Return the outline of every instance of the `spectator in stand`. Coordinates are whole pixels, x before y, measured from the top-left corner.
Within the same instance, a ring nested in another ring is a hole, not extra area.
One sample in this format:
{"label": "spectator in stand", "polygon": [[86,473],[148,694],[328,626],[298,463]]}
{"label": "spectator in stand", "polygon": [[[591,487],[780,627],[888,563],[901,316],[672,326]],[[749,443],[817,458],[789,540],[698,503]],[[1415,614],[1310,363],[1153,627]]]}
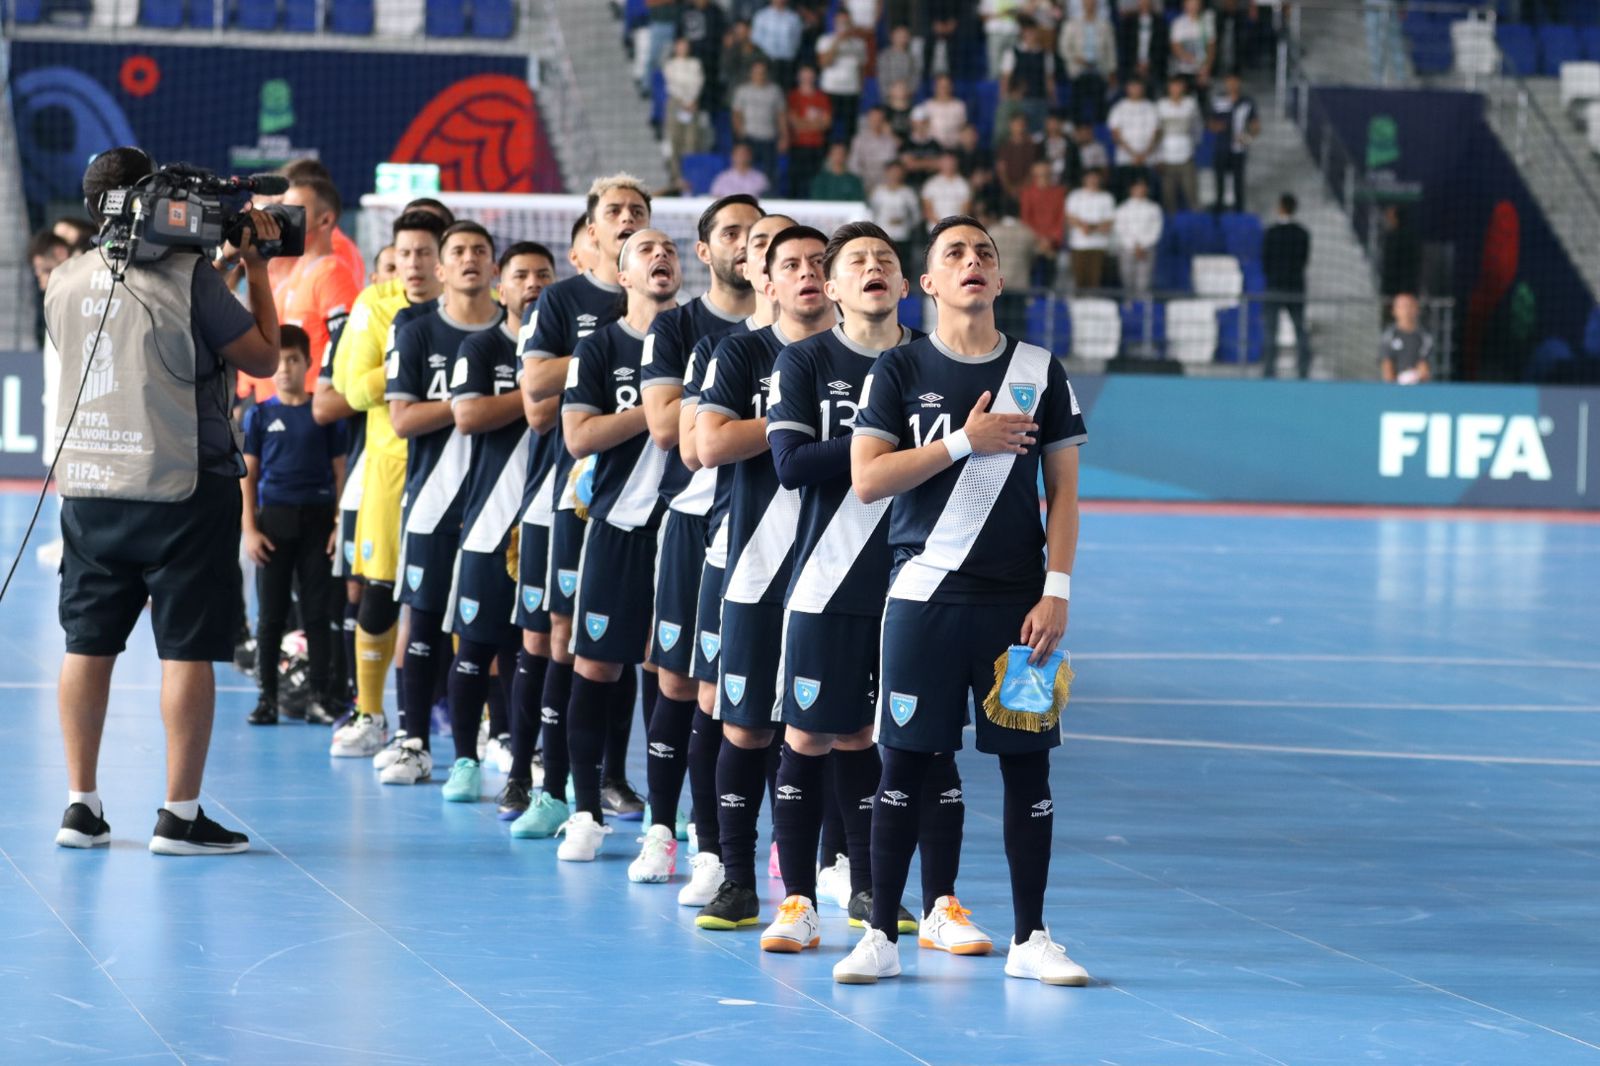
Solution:
{"label": "spectator in stand", "polygon": [[749,145],[739,141],[734,145],[731,155],[731,165],[716,176],[711,185],[709,195],[714,198],[743,194],[759,197],[766,195],[771,183],[765,174],[753,166],[753,154]]}
{"label": "spectator in stand", "polygon": [[992,72],[1001,70],[1004,57],[1015,45],[1019,36],[1019,27],[1016,15],[1020,0],[978,0],[978,14],[982,18],[987,55],[987,69]]}
{"label": "spectator in stand", "polygon": [[1037,239],[1036,254],[1032,267],[1031,281],[1037,286],[1048,287],[1054,284],[1056,257],[1061,246],[1065,227],[1065,189],[1056,178],[1050,162],[1040,159],[1032,168],[1030,181],[1022,190],[1019,198],[1021,219],[1034,233]]}
{"label": "spectator in stand", "polygon": [[1077,173],[1078,185],[1082,184],[1084,176],[1091,170],[1110,171],[1110,157],[1104,145],[1095,135],[1093,128],[1087,124],[1079,124],[1074,129],[1075,146],[1077,153]]}
{"label": "spectator in stand", "polygon": [[1103,172],[1099,168],[1085,170],[1083,186],[1068,194],[1065,205],[1068,245],[1075,292],[1086,293],[1101,288],[1106,251],[1109,246],[1116,205],[1111,194],[1103,189]]}
{"label": "spectator in stand", "polygon": [[995,154],[981,142],[976,127],[969,126],[963,128],[960,132],[955,150],[958,162],[958,168],[961,173],[970,177],[977,170],[994,170]]}
{"label": "spectator in stand", "polygon": [[906,169],[898,162],[892,162],[886,168],[882,182],[873,189],[869,198],[872,220],[886,232],[895,243],[903,263],[913,264],[917,261],[914,253],[919,224],[923,215],[922,204],[916,192],[905,184]]}
{"label": "spectator in stand", "polygon": [[901,154],[901,160],[908,174],[908,180],[919,184],[925,178],[938,170],[939,161],[945,150],[932,138],[926,119],[915,119],[912,125],[912,131]]}
{"label": "spectator in stand", "polygon": [[930,228],[940,220],[950,215],[971,214],[973,194],[971,184],[959,173],[958,160],[954,153],[948,151],[939,157],[939,171],[923,183],[921,193],[924,220]]}
{"label": "spectator in stand", "polygon": [[1006,195],[991,167],[979,167],[966,173],[972,194],[972,213],[987,211],[997,217],[1003,216],[1007,211]]}
{"label": "spectator in stand", "polygon": [[898,159],[900,152],[900,142],[889,127],[883,108],[875,106],[867,112],[865,124],[852,140],[849,152],[848,169],[859,176],[868,189],[876,187],[881,181],[888,165]]}
{"label": "spectator in stand", "polygon": [[844,144],[835,141],[829,145],[824,166],[813,178],[809,187],[809,198],[813,200],[841,202],[860,202],[866,200],[866,190],[860,177],[848,169],[848,150]]}
{"label": "spectator in stand", "polygon": [[673,44],[673,56],[661,67],[667,93],[666,112],[666,129],[669,152],[669,171],[675,185],[684,189],[681,163],[683,156],[697,152],[701,149],[701,115],[699,104],[705,81],[705,72],[700,60],[691,54],[689,40],[679,37]]}
{"label": "spectator in stand", "polygon": [[71,257],[87,252],[99,231],[89,220],[70,216],[57,219],[51,229],[67,243]]}
{"label": "spectator in stand", "polygon": [[770,4],[755,14],[751,24],[751,37],[756,46],[771,59],[774,79],[786,89],[793,87],[804,27],[801,17],[791,8],[790,0],[770,0]]}
{"label": "spectator in stand", "polygon": [[1383,208],[1380,262],[1380,294],[1389,302],[1402,293],[1417,293],[1421,287],[1422,248],[1420,239],[1399,206],[1391,204]]}
{"label": "spectator in stand", "polygon": [[[1076,151],[1062,113],[1053,111],[1046,116],[1044,132],[1036,136],[1040,158],[1048,162],[1053,182],[1064,187],[1069,184],[1067,177],[1073,166],[1072,161],[1076,156]],[[1071,178],[1076,179],[1077,175],[1074,170]]]}
{"label": "spectator in stand", "polygon": [[1224,80],[1224,91],[1212,97],[1210,126],[1215,136],[1213,151],[1213,166],[1216,182],[1216,199],[1213,210],[1219,213],[1225,208],[1225,186],[1231,183],[1233,191],[1233,211],[1246,211],[1246,161],[1250,145],[1260,132],[1261,124],[1254,100],[1243,95],[1239,75],[1230,73]]}
{"label": "spectator in stand", "polygon": [[1252,49],[1258,16],[1256,0],[1217,0],[1215,19],[1217,35],[1216,70],[1224,74],[1241,73],[1251,65]]}
{"label": "spectator in stand", "polygon": [[1042,129],[1056,82],[1055,57],[1042,45],[1040,28],[1030,20],[1023,23],[1017,45],[1005,52],[1000,65],[1000,89],[1003,97],[1019,101],[1030,130],[1036,132]]}
{"label": "spectator in stand", "polygon": [[723,109],[720,93],[720,56],[727,29],[727,17],[720,3],[713,3],[709,0],[688,0],[681,10],[678,25],[678,36],[688,38],[691,54],[702,63],[703,85],[699,107],[709,113],[715,113]]}
{"label": "spectator in stand", "polygon": [[1380,371],[1384,381],[1406,385],[1425,383],[1432,379],[1431,359],[1434,349],[1434,341],[1430,333],[1420,326],[1420,306],[1417,297],[1411,293],[1400,293],[1393,300],[1394,321],[1383,331],[1379,348]]}
{"label": "spectator in stand", "polygon": [[856,31],[849,13],[841,8],[834,17],[833,31],[820,37],[815,45],[819,68],[819,86],[829,97],[834,117],[834,137],[847,143],[854,137],[858,124],[862,86],[868,63],[868,51],[866,43]]}
{"label": "spectator in stand", "polygon": [[1074,120],[1081,124],[1099,124],[1105,120],[1108,89],[1117,81],[1117,47],[1115,34],[1111,21],[1094,0],[1083,0],[1080,12],[1067,20],[1058,41],[1058,49],[1070,81]]}
{"label": "spectator in stand", "polygon": [[1141,180],[1147,183],[1151,180],[1151,167],[1154,162],[1162,130],[1156,105],[1146,98],[1144,83],[1138,79],[1127,83],[1125,97],[1112,107],[1108,122],[1116,148],[1116,169],[1113,190],[1118,197],[1126,196],[1134,181]]}
{"label": "spectator in stand", "polygon": [[1152,287],[1156,248],[1163,230],[1163,216],[1161,208],[1149,199],[1149,180],[1141,175],[1130,184],[1128,198],[1115,209],[1112,231],[1118,251],[1119,273],[1124,294],[1136,297],[1148,296]]}
{"label": "spectator in stand", "polygon": [[751,70],[757,62],[766,63],[770,81],[771,67],[769,57],[750,39],[750,24],[742,20],[733,23],[726,40],[719,74],[723,99],[730,101],[738,87],[751,80]]}
{"label": "spectator in stand", "polygon": [[1008,139],[996,154],[996,175],[1005,193],[1012,212],[1019,210],[1020,194],[1029,181],[1032,170],[1038,158],[1038,147],[1028,130],[1028,121],[1021,115],[1016,115],[1011,119]]}
{"label": "spectator in stand", "polygon": [[648,11],[648,34],[649,48],[645,70],[645,81],[640,87],[642,93],[648,95],[650,91],[650,78],[663,64],[673,46],[680,13],[680,0],[645,0]]}
{"label": "spectator in stand", "polygon": [[1202,9],[1201,0],[1184,0],[1182,12],[1169,26],[1170,47],[1172,58],[1172,72],[1185,78],[1191,89],[1203,95],[1209,91],[1215,60],[1217,43],[1214,12]]}
{"label": "spectator in stand", "polygon": [[1182,76],[1174,75],[1167,81],[1167,94],[1156,105],[1161,130],[1157,158],[1163,206],[1168,215],[1179,210],[1180,195],[1183,210],[1197,210],[1199,206],[1197,174],[1194,156],[1201,134],[1201,120],[1199,106]]}
{"label": "spectator in stand", "polygon": [[955,95],[954,80],[946,74],[935,79],[934,95],[916,107],[912,116],[926,119],[933,138],[946,149],[954,150],[959,144],[961,130],[968,125],[968,113],[966,103]]}
{"label": "spectator in stand", "polygon": [[989,205],[979,205],[977,216],[979,221],[984,223],[995,249],[1003,282],[995,303],[996,326],[1002,333],[1016,337],[1022,336],[1027,329],[1028,273],[1038,248],[1035,234],[1012,214],[996,214]]}
{"label": "spectator in stand", "polygon": [[883,106],[891,131],[903,142],[911,137],[914,106],[913,95],[909,83],[897,81],[889,83],[884,98]]}
{"label": "spectator in stand", "polygon": [[955,39],[961,28],[962,19],[970,0],[927,0],[928,19],[931,41],[931,46],[927,66],[928,73],[935,77],[952,74],[954,70]]}
{"label": "spectator in stand", "polygon": [[1145,82],[1152,95],[1165,80],[1170,51],[1167,20],[1154,0],[1135,0],[1135,8],[1119,18],[1119,67],[1125,81],[1138,80]]}
{"label": "spectator in stand", "polygon": [[788,135],[785,98],[781,89],[770,80],[766,62],[759,61],[751,66],[750,80],[736,89],[732,97],[731,120],[734,138],[749,144],[755,164],[771,181],[775,181],[778,155],[788,149]]}
{"label": "spectator in stand", "polygon": [[876,76],[880,86],[889,86],[903,81],[909,86],[921,85],[923,75],[923,63],[920,53],[912,50],[912,37],[909,25],[897,24],[891,30],[889,47],[879,52],[876,59]]}
{"label": "spectator in stand", "polygon": [[1295,333],[1298,374],[1303,380],[1309,376],[1312,359],[1305,314],[1306,274],[1311,246],[1310,233],[1295,220],[1297,201],[1293,194],[1285,193],[1280,198],[1277,217],[1265,233],[1262,250],[1262,264],[1267,293],[1264,303],[1265,319],[1266,354],[1263,359],[1264,377],[1275,377],[1278,332],[1281,314],[1287,313]]}
{"label": "spectator in stand", "polygon": [[788,93],[789,163],[789,187],[791,195],[803,195],[822,163],[833,118],[829,97],[817,89],[816,70],[806,65],[798,70],[796,87]]}

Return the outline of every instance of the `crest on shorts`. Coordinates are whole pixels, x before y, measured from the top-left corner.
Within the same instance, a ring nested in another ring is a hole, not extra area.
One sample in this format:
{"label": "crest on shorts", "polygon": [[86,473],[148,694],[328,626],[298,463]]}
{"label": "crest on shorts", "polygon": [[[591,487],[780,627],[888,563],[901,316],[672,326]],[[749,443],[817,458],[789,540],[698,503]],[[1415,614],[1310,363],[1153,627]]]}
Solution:
{"label": "crest on shorts", "polygon": [[409,564],[406,568],[406,578],[408,586],[412,591],[416,591],[419,587],[423,579],[424,571],[423,567]]}
{"label": "crest on shorts", "polygon": [[356,547],[354,541],[345,541],[343,544],[343,552],[344,558],[347,564],[354,564],[356,553]]}
{"label": "crest on shorts", "polygon": [[543,589],[529,585],[523,585],[521,589],[521,598],[524,609],[530,613],[538,611],[543,601]]}
{"label": "crest on shorts", "polygon": [[558,581],[558,587],[564,596],[572,596],[575,592],[578,574],[575,570],[562,569],[557,571]]}
{"label": "crest on shorts", "polygon": [[459,612],[463,622],[470,625],[476,617],[479,611],[479,601],[463,597],[459,602]]}
{"label": "crest on shorts", "polygon": [[609,626],[609,615],[587,612],[585,616],[586,631],[591,639],[597,641],[602,638]]}
{"label": "crest on shorts", "polygon": [[1038,386],[1034,383],[1011,383],[1010,388],[1011,396],[1021,413],[1026,414],[1030,413],[1038,398]]}
{"label": "crest on shorts", "polygon": [[366,540],[362,542],[361,553],[363,560],[371,561],[374,553],[374,543],[370,540]]}
{"label": "crest on shorts", "polygon": [[746,690],[746,677],[741,675],[728,674],[724,675],[724,689],[731,702],[736,706],[741,702]]}
{"label": "crest on shorts", "polygon": [[663,651],[670,651],[676,646],[681,634],[681,625],[661,620],[658,624],[658,640]]}
{"label": "crest on shorts", "polygon": [[793,685],[793,693],[796,701],[801,710],[809,710],[815,703],[820,693],[820,681],[796,676]]}
{"label": "crest on shorts", "polygon": [[703,658],[709,663],[716,659],[720,651],[720,634],[702,630],[700,634],[700,645]]}
{"label": "crest on shorts", "polygon": [[889,707],[891,715],[896,724],[903,727],[909,722],[914,715],[917,707],[918,696],[890,692],[889,697]]}

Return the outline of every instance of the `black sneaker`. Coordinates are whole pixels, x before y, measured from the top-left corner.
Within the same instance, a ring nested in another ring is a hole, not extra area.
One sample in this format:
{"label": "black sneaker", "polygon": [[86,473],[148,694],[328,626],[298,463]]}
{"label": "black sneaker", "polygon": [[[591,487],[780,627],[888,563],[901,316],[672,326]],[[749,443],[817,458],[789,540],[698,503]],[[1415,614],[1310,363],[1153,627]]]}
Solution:
{"label": "black sneaker", "polygon": [[279,714],[277,706],[263,697],[247,718],[248,723],[252,725],[277,725],[279,720]]}
{"label": "black sneaker", "polygon": [[335,719],[321,700],[313,700],[304,705],[303,719],[307,724],[323,726],[331,725]]}
{"label": "black sneaker", "polygon": [[499,820],[505,821],[514,820],[527,811],[531,804],[531,787],[530,782],[509,779],[497,798]]}
{"label": "black sneaker", "polygon": [[305,721],[307,716],[307,705],[303,702],[296,700],[285,700],[281,707],[281,715],[285,720],[294,721]]}
{"label": "black sneaker", "polygon": [[249,840],[246,835],[228,830],[207,817],[201,808],[193,822],[186,821],[164,807],[158,811],[157,821],[148,849],[155,854],[181,856],[240,853],[249,850]]}
{"label": "black sneaker", "polygon": [[110,827],[102,816],[96,816],[85,803],[72,803],[65,811],[60,828],[55,838],[57,846],[84,849],[108,845],[110,838]]}
{"label": "black sneaker", "polygon": [[[857,893],[851,898],[848,909],[850,927],[863,928],[869,926],[872,907],[872,894],[869,890]],[[897,925],[899,933],[916,933],[919,929],[919,922],[903,905],[898,908]]]}
{"label": "black sneaker", "polygon": [[645,803],[625,779],[612,779],[603,784],[601,796],[603,814],[622,820],[642,820]]}
{"label": "black sneaker", "polygon": [[699,911],[695,919],[696,926],[703,929],[731,930],[759,923],[759,900],[754,890],[725,880],[719,888],[712,900]]}

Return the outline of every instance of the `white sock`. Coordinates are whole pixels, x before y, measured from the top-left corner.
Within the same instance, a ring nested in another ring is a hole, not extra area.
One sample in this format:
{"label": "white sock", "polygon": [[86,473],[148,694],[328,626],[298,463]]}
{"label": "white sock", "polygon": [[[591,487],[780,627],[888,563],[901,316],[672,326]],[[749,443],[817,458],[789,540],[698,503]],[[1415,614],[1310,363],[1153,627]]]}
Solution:
{"label": "white sock", "polygon": [[102,803],[97,790],[82,792],[69,790],[69,804],[81,803],[88,807],[97,818],[103,815]]}
{"label": "white sock", "polygon": [[186,821],[195,821],[199,811],[199,799],[183,801],[175,801],[169,800],[164,804],[164,808]]}

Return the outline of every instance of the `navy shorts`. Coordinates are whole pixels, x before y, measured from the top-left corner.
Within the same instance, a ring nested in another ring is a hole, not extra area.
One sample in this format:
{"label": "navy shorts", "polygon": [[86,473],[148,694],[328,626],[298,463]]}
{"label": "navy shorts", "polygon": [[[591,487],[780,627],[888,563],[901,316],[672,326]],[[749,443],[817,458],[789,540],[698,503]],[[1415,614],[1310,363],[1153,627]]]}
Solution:
{"label": "navy shorts", "polygon": [[655,623],[648,661],[664,670],[686,676],[691,674],[695,652],[695,621],[699,602],[700,580],[704,564],[707,519],[703,516],[681,514],[669,510],[662,527],[655,571]]}
{"label": "navy shorts", "polygon": [[518,637],[513,619],[516,588],[507,570],[505,554],[462,551],[457,557],[452,616],[447,622],[450,631],[464,640],[498,647],[516,641]]}
{"label": "navy shorts", "polygon": [[343,577],[348,580],[359,580],[353,572],[356,555],[356,520],[358,512],[356,509],[340,510],[338,520],[338,533],[341,563],[335,571],[335,576]]}
{"label": "navy shorts", "polygon": [[596,518],[586,522],[574,616],[573,653],[595,661],[636,665],[644,661],[650,639],[657,533],[654,529],[624,530]]}
{"label": "navy shorts", "polygon": [[720,661],[722,600],[720,595],[725,569],[706,563],[702,569],[695,620],[695,638],[691,676],[697,680],[715,685],[718,681],[718,668]]}
{"label": "navy shorts", "polygon": [[714,717],[725,723],[756,729],[772,729],[779,722],[780,709],[777,705],[777,690],[783,632],[783,609],[781,604],[747,604],[724,600],[722,610],[723,627],[718,690]]}
{"label": "navy shorts", "polygon": [[400,602],[416,610],[443,615],[447,608],[453,580],[455,560],[460,541],[458,529],[448,533],[405,533]]}
{"label": "navy shorts", "polygon": [[977,750],[993,754],[1021,754],[1057,747],[1061,743],[1059,726],[1039,734],[995,725],[982,712],[981,703],[994,686],[994,662],[1019,639],[1022,623],[1033,604],[966,604],[922,603],[890,598],[882,627],[881,685],[874,738],[886,747],[923,752],[941,752],[961,750],[970,693],[975,711]]}
{"label": "navy shorts", "polygon": [[876,707],[880,617],[827,614],[814,614],[786,611],[782,658],[781,718],[785,724],[811,733],[848,735],[873,725]]}
{"label": "navy shorts", "polygon": [[548,563],[549,527],[523,522],[519,527],[519,576],[515,622],[523,630],[534,633],[550,633],[550,620],[546,606],[545,585]]}
{"label": "navy shorts", "polygon": [[574,597],[577,589],[579,568],[585,524],[573,511],[558,511],[554,513],[550,530],[549,551],[545,584],[548,613],[570,617],[574,614]]}

